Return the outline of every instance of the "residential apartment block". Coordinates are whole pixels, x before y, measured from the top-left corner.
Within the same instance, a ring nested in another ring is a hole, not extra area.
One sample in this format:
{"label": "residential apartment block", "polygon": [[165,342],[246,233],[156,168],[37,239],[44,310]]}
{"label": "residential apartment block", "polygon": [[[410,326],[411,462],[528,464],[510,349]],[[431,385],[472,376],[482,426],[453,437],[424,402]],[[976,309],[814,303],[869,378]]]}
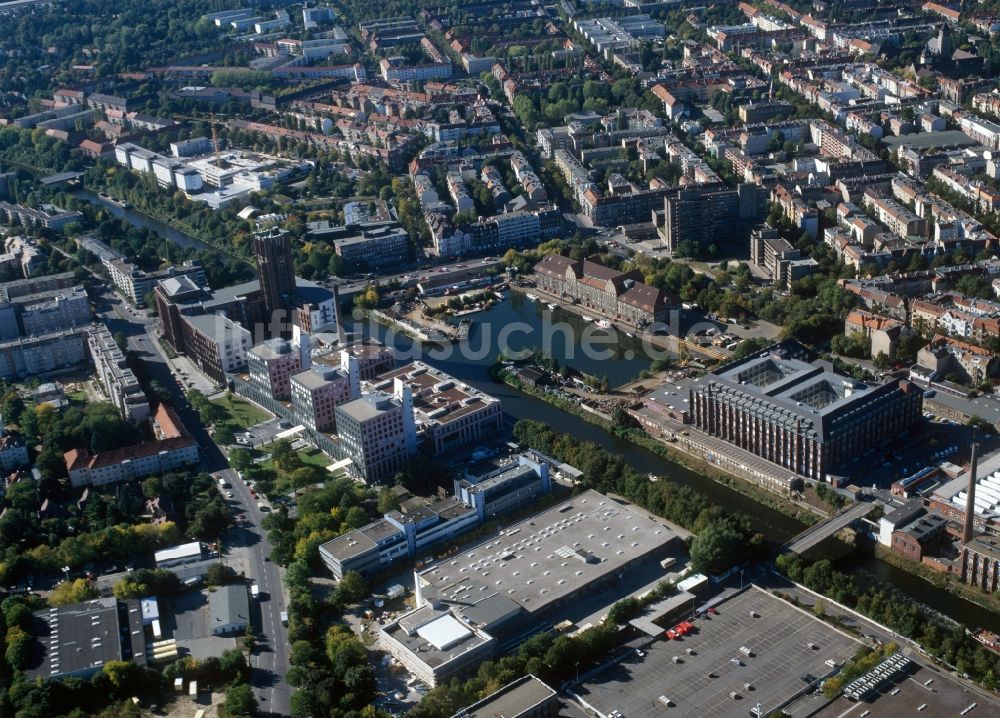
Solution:
{"label": "residential apartment block", "polygon": [[136,445],[93,455],[86,449],[73,449],[63,454],[71,485],[75,487],[113,483],[162,473],[197,464],[199,460],[198,442],[189,434],[174,410],[162,403],[151,420],[156,439]]}
{"label": "residential apartment block", "polygon": [[88,361],[87,334],[86,328],[77,328],[0,342],[0,379],[19,379],[53,373],[82,365]]}
{"label": "residential apartment block", "polygon": [[106,395],[125,420],[134,423],[147,420],[150,415],[150,406],[138,380],[132,371],[127,365],[125,356],[115,341],[109,329],[102,324],[90,331],[88,338],[88,346],[98,379]]}

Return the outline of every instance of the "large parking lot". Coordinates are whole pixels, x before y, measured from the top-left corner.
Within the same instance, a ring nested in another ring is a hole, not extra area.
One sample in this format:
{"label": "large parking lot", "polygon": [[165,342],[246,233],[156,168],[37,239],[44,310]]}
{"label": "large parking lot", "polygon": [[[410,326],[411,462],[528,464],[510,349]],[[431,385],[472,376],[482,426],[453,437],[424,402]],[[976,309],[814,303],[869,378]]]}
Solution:
{"label": "large parking lot", "polygon": [[[849,636],[755,587],[718,605],[716,613],[695,620],[696,630],[681,640],[658,640],[640,657],[636,652],[577,687],[577,694],[604,717],[618,710],[624,718],[643,718],[666,715],[712,717],[747,715],[759,702],[764,715],[831,670],[826,661],[842,663],[852,657],[860,644]],[[750,649],[750,657],[741,652],[742,647]]]}
{"label": "large parking lot", "polygon": [[884,687],[877,698],[872,701],[856,703],[841,697],[817,713],[814,718],[858,718],[867,711],[866,718],[894,718],[898,716],[919,715],[938,718],[954,716],[958,718],[963,711],[975,703],[976,707],[964,714],[968,718],[985,718],[1000,715],[1000,705],[982,697],[949,677],[940,674],[929,668],[914,666],[908,674],[901,675],[892,683]]}

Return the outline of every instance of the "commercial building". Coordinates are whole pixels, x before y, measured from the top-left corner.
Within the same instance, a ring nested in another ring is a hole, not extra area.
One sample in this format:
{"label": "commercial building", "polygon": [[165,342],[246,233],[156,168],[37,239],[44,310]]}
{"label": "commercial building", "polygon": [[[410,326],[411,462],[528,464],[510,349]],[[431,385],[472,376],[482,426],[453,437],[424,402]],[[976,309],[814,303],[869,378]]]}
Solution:
{"label": "commercial building", "polygon": [[425,441],[427,450],[433,455],[440,456],[470,443],[498,435],[502,429],[502,412],[499,400],[456,380],[452,377],[421,362],[417,361],[395,369],[377,377],[372,383],[372,389],[377,392],[392,392],[396,380],[402,381],[411,393],[413,414],[416,422],[418,437]]}
{"label": "commercial building", "polygon": [[762,350],[708,374],[689,393],[690,420],[697,428],[807,478],[824,481],[835,468],[885,440],[896,437],[921,419],[923,390],[908,381],[893,379],[881,385],[870,385],[835,373],[824,362],[808,362],[805,350],[793,342],[785,342]]}
{"label": "commercial building", "polygon": [[155,439],[136,445],[92,455],[86,448],[65,451],[64,458],[71,485],[75,487],[113,483],[162,473],[197,464],[199,460],[198,445],[171,408],[161,403],[152,420]]}
{"label": "commercial building", "polygon": [[523,507],[551,490],[548,462],[531,452],[527,452],[491,471],[479,476],[468,474],[455,484],[455,495],[449,499],[434,501],[417,497],[400,501],[400,510],[386,513],[383,518],[322,544],[318,551],[324,564],[338,581],[349,570],[366,575],[377,574],[401,558],[420,559],[433,545],[452,540],[487,521]]}
{"label": "commercial building", "polygon": [[446,680],[470,672],[483,661],[494,656],[496,649],[496,641],[491,635],[455,614],[444,605],[428,603],[408,613],[379,630],[379,646],[399,661],[405,669],[425,684],[433,687]]}
{"label": "commercial building", "polygon": [[479,701],[460,710],[451,718],[495,718],[499,716],[506,718],[557,718],[559,714],[559,701],[557,692],[533,675],[529,674],[515,680]]}
{"label": "commercial building", "polygon": [[208,376],[221,385],[225,383],[227,374],[243,370],[247,364],[247,353],[253,341],[249,331],[237,321],[227,316],[226,311],[241,319],[245,317],[241,307],[231,307],[225,302],[215,303],[212,293],[202,288],[189,275],[160,280],[153,291],[163,338],[179,354],[186,355]]}
{"label": "commercial building", "polygon": [[[257,280],[210,292],[196,276],[174,277],[157,284],[154,293],[163,336],[177,352],[190,354],[207,374],[220,383],[224,383],[226,374],[240,371],[244,364],[244,355],[254,335],[262,337],[284,332],[290,323],[293,330],[304,335],[337,328],[337,311],[335,294],[317,284],[291,275],[292,262],[291,249],[287,234],[267,231],[254,237],[254,247],[264,284]],[[307,361],[294,369],[299,370],[309,365]],[[282,397],[287,398],[287,388]]]}
{"label": "commercial building", "polygon": [[181,319],[182,344],[189,358],[193,360],[201,371],[221,385],[225,383],[227,374],[238,372],[247,366],[248,354],[252,341],[250,331],[220,312],[215,314],[183,315]]}
{"label": "commercial building", "polygon": [[126,421],[137,423],[148,419],[150,412],[150,406],[138,380],[127,364],[124,354],[105,325],[99,325],[90,331],[88,338],[88,345],[97,376],[105,394]]}
{"label": "commercial building", "polygon": [[250,382],[256,386],[266,394],[276,399],[284,401],[291,399],[291,376],[311,367],[309,335],[300,335],[296,342],[278,338],[270,339],[249,349],[247,363]]}
{"label": "commercial building", "polygon": [[335,252],[343,260],[344,271],[370,271],[377,272],[406,263],[410,258],[410,244],[408,234],[395,222],[385,223],[383,222],[341,226],[331,226],[326,222],[310,223],[308,237],[309,241],[331,242]]}
{"label": "commercial building", "polygon": [[[360,379],[364,381],[369,381],[393,368],[395,364],[395,356],[392,349],[372,338],[364,338],[343,346],[342,350],[357,360]],[[329,353],[313,357],[314,363],[325,364],[332,366],[341,366],[343,362],[339,353]]]}
{"label": "commercial building", "polygon": [[289,308],[289,299],[294,293],[296,288],[289,233],[276,229],[269,232],[257,232],[253,238],[253,250],[257,265],[258,275],[267,313],[273,317],[277,311]]}
{"label": "commercial building", "polygon": [[372,485],[380,485],[391,481],[395,474],[403,469],[407,461],[416,451],[417,438],[413,412],[413,400],[411,390],[399,379],[395,379],[392,395],[380,391],[371,393],[335,407],[337,431],[345,457],[352,460],[348,470],[353,476]]}
{"label": "commercial building", "polygon": [[612,269],[592,260],[575,260],[559,255],[549,255],[535,266],[533,277],[538,288],[564,299],[574,300],[579,306],[633,326],[640,327],[656,322],[667,322],[669,309],[677,304],[677,300],[664,290],[644,284],[642,273],[636,270],[625,273]]}
{"label": "commercial building", "polygon": [[507,462],[492,470],[478,475],[467,471],[461,479],[455,479],[454,495],[475,509],[480,522],[517,510],[551,491],[551,482],[549,474],[549,462],[532,451],[518,454],[513,461]]}
{"label": "commercial building", "polygon": [[290,385],[292,411],[298,421],[313,431],[324,432],[333,432],[336,427],[336,406],[361,396],[358,360],[346,352],[340,351],[341,364],[337,367],[318,362],[306,369],[291,376]]}
{"label": "commercial building", "polygon": [[[675,534],[646,515],[589,489],[503,532],[472,549],[415,574],[416,609],[380,629],[379,645],[429,685],[473,669],[499,649],[492,636],[502,636],[511,648],[510,637],[526,638],[551,620],[557,610],[567,610],[576,599],[595,592],[640,565],[655,564],[680,541]],[[439,640],[439,633],[447,634],[447,640]],[[430,631],[418,630],[429,625]]]}
{"label": "commercial building", "polygon": [[209,594],[209,604],[208,609],[210,630],[213,635],[222,635],[243,633],[246,629],[250,622],[249,598],[247,588],[244,583],[226,585],[218,587]]}
{"label": "commercial building", "polygon": [[159,550],[154,553],[154,560],[157,568],[168,569],[201,561],[205,557],[204,546],[197,541],[187,543]]}
{"label": "commercial building", "polygon": [[142,665],[146,664],[146,643],[139,600],[131,599],[121,601],[110,597],[94,599],[86,602],[42,609],[33,613],[32,634],[37,642],[40,661],[25,671],[27,680],[59,680],[71,677],[85,679],[99,672],[107,663],[121,661]]}

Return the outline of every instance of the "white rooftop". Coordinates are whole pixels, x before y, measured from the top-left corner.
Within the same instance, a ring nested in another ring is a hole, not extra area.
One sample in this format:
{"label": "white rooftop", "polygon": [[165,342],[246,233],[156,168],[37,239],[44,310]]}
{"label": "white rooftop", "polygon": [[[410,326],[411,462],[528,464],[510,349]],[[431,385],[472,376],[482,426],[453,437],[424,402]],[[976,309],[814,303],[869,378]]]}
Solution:
{"label": "white rooftop", "polygon": [[444,615],[416,629],[418,635],[439,650],[443,651],[471,636],[472,632],[451,615]]}

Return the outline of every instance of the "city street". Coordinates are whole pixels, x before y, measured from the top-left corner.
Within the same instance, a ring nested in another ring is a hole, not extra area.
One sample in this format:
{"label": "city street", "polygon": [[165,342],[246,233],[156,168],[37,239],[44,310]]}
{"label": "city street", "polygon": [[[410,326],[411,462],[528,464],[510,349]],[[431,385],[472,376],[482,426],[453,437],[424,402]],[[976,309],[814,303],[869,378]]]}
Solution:
{"label": "city street", "polygon": [[260,706],[260,714],[284,716],[289,714],[291,689],[284,680],[288,667],[288,634],[279,617],[286,606],[281,569],[269,560],[271,548],[259,523],[263,516],[245,485],[230,468],[223,452],[213,441],[188,402],[154,335],[155,319],[132,310],[109,288],[98,299],[97,314],[113,333],[122,331],[128,339],[128,347],[143,361],[147,379],[157,381],[173,396],[174,406],[185,425],[201,446],[203,471],[220,472],[232,486],[233,498],[230,502],[234,515],[244,514],[245,518],[224,537],[224,545],[245,549],[244,563],[247,567],[247,577],[260,586],[261,597],[254,612],[257,646],[251,658],[253,671],[251,681]]}

